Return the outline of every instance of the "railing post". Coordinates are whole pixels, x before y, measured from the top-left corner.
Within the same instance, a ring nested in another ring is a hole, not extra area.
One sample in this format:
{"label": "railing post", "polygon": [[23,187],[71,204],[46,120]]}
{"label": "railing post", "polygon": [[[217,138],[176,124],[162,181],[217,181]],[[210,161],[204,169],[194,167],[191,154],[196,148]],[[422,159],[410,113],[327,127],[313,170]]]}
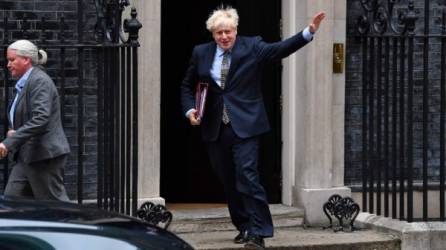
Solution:
{"label": "railing post", "polygon": [[142,24],[136,19],[137,13],[135,8],[133,7],[131,11],[131,19],[124,19],[124,31],[129,33],[128,42],[132,48],[132,73],[132,83],[131,87],[132,95],[132,150],[132,214],[136,216],[137,209],[138,195],[137,191],[138,187],[138,120],[138,66],[137,68],[138,60],[138,55],[137,50],[139,46],[138,37],[139,29],[142,29]]}
{"label": "railing post", "polygon": [[[3,68],[4,74],[3,85],[4,109],[4,113],[3,120],[7,121],[7,119],[6,115],[8,111],[8,105],[9,101],[8,99],[10,92],[9,94],[8,82],[9,76],[9,72],[7,68],[7,64],[5,63]],[[9,23],[7,15],[5,15],[4,18],[4,37],[3,41],[4,55],[3,53],[4,58],[6,58],[7,52],[7,46],[9,43],[9,33],[8,29]],[[0,161],[3,163],[3,189],[4,189],[7,183],[7,181],[9,177],[9,165],[7,157],[6,157]],[[4,138],[6,137],[7,129],[8,129],[7,124],[7,122],[3,123],[3,125],[4,135],[3,133]]]}
{"label": "railing post", "polygon": [[407,114],[408,116],[407,120],[408,132],[407,138],[408,142],[407,151],[407,221],[412,223],[413,219],[413,141],[413,86],[413,63],[414,41],[414,36],[415,24],[417,17],[414,8],[413,1],[410,1],[409,6],[409,11],[406,15],[405,18],[408,34],[408,98],[408,110]]}
{"label": "railing post", "polygon": [[[423,221],[428,221],[428,150],[429,144],[428,134],[429,112],[429,38],[428,36],[429,32],[430,0],[425,0],[425,15],[424,36],[425,34],[423,45],[424,43],[423,50],[423,169],[422,173],[423,187]],[[409,13],[414,13],[414,5],[413,0],[409,0]],[[410,25],[414,25],[415,21]]]}
{"label": "railing post", "polygon": [[446,12],[443,8],[442,17],[441,56],[441,72],[440,95],[441,95],[440,100],[440,136],[440,179],[439,177],[440,185],[439,191],[440,201],[440,220],[445,222],[445,147],[445,136],[446,130],[445,126],[446,114],[446,68],[446,58],[445,60],[446,52]]}

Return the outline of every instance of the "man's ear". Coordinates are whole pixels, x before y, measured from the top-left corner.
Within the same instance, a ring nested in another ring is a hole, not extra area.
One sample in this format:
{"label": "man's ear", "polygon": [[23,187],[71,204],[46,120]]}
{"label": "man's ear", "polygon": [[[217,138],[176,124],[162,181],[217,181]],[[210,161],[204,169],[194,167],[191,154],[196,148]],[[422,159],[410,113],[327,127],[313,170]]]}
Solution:
{"label": "man's ear", "polygon": [[26,64],[28,65],[32,65],[32,59],[29,57],[23,57],[25,61]]}

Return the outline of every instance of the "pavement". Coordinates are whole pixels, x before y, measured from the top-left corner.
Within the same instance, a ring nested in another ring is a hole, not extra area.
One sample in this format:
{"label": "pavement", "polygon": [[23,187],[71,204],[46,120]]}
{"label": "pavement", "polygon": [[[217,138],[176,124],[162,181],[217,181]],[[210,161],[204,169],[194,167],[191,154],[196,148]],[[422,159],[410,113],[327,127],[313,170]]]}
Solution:
{"label": "pavement", "polygon": [[[277,204],[270,206],[271,211],[275,228],[275,233],[274,237],[265,239],[266,249],[330,250],[390,250],[401,249],[400,239],[393,235],[369,229],[361,229],[351,232],[335,232],[331,229],[324,229],[321,227],[304,227],[303,220],[303,210],[296,208]],[[173,220],[169,230],[174,232],[198,250],[237,249],[244,249],[243,244],[237,244],[233,243],[233,239],[238,233],[234,228],[230,222],[229,215],[226,207],[203,208],[173,209],[168,208],[173,214]]]}
{"label": "pavement", "polygon": [[[376,232],[372,230],[362,230],[351,232],[339,232],[335,233],[331,230],[323,230],[319,228],[309,228],[305,229],[301,228],[282,228],[276,229],[274,238],[265,239],[265,245],[267,249],[285,249],[326,250],[344,250],[348,249],[375,250],[389,250],[400,249],[400,240],[392,236]],[[232,231],[223,231],[219,232],[183,233],[178,235],[196,249],[204,250],[227,249],[243,249],[243,245],[233,243],[232,240],[238,232]]]}

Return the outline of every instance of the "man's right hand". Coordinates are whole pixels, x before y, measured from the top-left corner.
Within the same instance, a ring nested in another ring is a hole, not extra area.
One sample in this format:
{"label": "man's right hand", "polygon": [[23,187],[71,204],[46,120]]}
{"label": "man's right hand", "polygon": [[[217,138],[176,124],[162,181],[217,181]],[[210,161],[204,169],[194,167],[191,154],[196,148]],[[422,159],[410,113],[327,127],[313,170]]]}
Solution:
{"label": "man's right hand", "polygon": [[195,126],[197,126],[201,124],[201,120],[202,119],[198,118],[198,111],[196,110],[192,110],[189,115],[189,117],[190,125]]}
{"label": "man's right hand", "polygon": [[197,112],[199,111],[193,110],[189,115],[190,124],[193,126],[196,126],[201,124],[201,119],[197,117]]}
{"label": "man's right hand", "polygon": [[0,159],[1,159],[7,156],[8,152],[8,150],[5,145],[1,142],[0,145]]}

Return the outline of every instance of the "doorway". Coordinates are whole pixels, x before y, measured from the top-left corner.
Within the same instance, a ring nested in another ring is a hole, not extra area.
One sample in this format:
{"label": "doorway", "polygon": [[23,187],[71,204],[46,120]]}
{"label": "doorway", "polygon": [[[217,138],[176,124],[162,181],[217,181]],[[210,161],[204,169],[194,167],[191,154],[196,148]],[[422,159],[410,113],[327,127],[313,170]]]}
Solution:
{"label": "doorway", "polygon": [[[188,203],[220,203],[225,201],[222,185],[214,174],[209,162],[205,147],[201,140],[200,127],[191,127],[182,112],[180,96],[180,85],[186,71],[193,47],[199,44],[212,41],[212,35],[206,30],[205,22],[210,12],[221,4],[230,5],[237,9],[240,17],[238,35],[249,36],[261,35],[265,42],[274,42],[280,40],[281,1],[259,0],[230,0],[224,1],[197,0],[193,1],[161,1],[161,134],[161,195],[167,202]],[[263,89],[264,99],[271,127],[271,131],[261,136],[259,154],[259,170],[261,182],[265,189],[270,203],[281,203],[281,102],[281,63],[267,65],[263,74]]]}

